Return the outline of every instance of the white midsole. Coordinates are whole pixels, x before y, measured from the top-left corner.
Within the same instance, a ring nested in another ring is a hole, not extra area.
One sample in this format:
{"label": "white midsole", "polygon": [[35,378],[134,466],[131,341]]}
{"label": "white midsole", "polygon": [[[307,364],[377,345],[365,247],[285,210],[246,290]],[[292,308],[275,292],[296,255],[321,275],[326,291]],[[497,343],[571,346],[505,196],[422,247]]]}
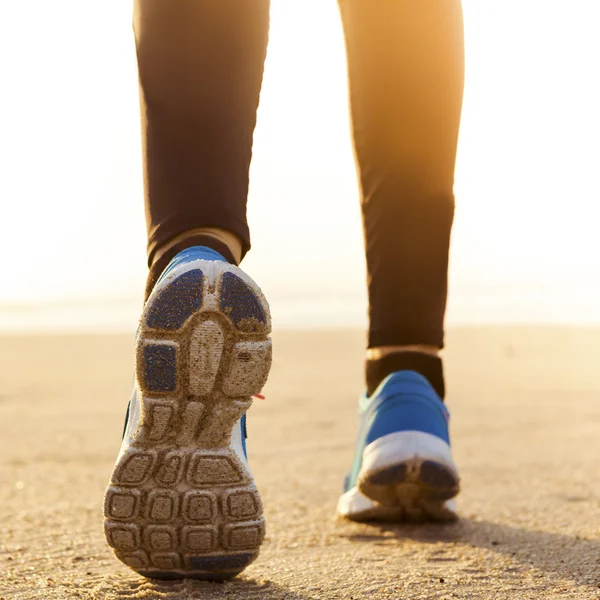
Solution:
{"label": "white midsole", "polygon": [[434,461],[450,469],[454,474],[458,475],[458,470],[452,458],[450,446],[442,439],[434,435],[419,431],[405,431],[388,434],[379,438],[365,447],[363,454],[363,460],[359,476],[360,478],[371,472],[378,471],[400,463],[413,460],[424,461]]}

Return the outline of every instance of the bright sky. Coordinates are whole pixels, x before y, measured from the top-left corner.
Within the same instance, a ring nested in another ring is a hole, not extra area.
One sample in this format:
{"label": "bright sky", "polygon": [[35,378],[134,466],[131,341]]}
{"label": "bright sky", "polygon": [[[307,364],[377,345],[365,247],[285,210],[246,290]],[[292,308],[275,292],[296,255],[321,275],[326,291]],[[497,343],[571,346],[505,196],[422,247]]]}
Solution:
{"label": "bright sky", "polygon": [[[521,321],[600,322],[600,192],[597,180],[600,166],[599,0],[464,0],[467,48],[467,80],[456,180],[457,212],[453,237],[449,321]],[[3,279],[0,289],[0,328],[66,324],[134,326],[145,278],[145,230],[143,214],[136,71],[130,1],[32,0],[0,4],[0,156],[3,211],[0,240]],[[251,175],[250,214],[254,248],[244,265],[269,294],[276,322],[283,324],[362,323],[365,315],[364,270],[356,182],[349,134],[343,42],[335,0],[273,0],[270,42]]]}

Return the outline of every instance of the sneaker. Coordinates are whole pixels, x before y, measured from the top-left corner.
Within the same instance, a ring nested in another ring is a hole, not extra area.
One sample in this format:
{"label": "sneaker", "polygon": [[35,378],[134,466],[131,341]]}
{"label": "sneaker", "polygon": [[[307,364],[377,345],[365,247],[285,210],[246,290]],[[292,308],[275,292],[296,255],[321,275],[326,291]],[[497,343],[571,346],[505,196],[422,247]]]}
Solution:
{"label": "sneaker", "polygon": [[234,577],[256,558],[265,533],[262,504],[247,462],[245,413],[265,383],[271,364],[270,316],[268,305],[259,287],[237,267],[230,264],[218,253],[206,247],[191,247],[178,254],[163,273],[145,306],[137,336],[134,390],[127,417],[122,446],[107,489],[104,506],[106,539],[121,561],[144,576],[156,578],[193,578],[219,580]]}
{"label": "sneaker", "polygon": [[425,520],[449,521],[457,519],[456,508],[452,499],[459,491],[458,471],[452,459],[448,430],[449,412],[426,378],[413,371],[397,371],[385,379],[371,397],[363,396],[359,402],[359,427],[354,465],[345,482],[345,491],[338,503],[338,514],[353,520]]}

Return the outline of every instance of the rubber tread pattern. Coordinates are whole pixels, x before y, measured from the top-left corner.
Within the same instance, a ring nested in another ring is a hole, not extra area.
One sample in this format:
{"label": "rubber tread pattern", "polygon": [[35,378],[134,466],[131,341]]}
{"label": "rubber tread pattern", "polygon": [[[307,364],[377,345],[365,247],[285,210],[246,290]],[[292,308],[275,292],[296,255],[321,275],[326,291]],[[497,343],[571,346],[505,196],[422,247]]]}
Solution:
{"label": "rubber tread pattern", "polygon": [[251,395],[261,392],[271,365],[270,320],[266,301],[259,288],[236,267],[225,263],[197,261],[192,268],[178,267],[161,282],[148,300],[138,337],[137,364],[137,397],[140,404],[140,422],[123,447],[115,466],[105,498],[105,531],[107,540],[120,560],[143,575],[158,578],[192,577],[214,580],[232,578],[255,559],[265,534],[261,500],[245,462],[230,445],[233,428],[252,403]]}

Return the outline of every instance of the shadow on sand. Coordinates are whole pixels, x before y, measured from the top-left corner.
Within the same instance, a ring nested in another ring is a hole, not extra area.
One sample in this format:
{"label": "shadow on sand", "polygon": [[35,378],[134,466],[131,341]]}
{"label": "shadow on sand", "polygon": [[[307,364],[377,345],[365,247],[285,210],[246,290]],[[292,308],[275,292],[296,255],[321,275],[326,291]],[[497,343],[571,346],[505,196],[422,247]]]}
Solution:
{"label": "shadow on sand", "polygon": [[508,556],[528,567],[533,567],[550,575],[590,586],[589,576],[597,576],[598,580],[596,584],[600,585],[599,567],[600,555],[600,540],[540,531],[532,531],[508,525],[498,524],[489,521],[464,518],[455,523],[446,525],[426,524],[419,525],[370,523],[371,528],[369,533],[361,535],[345,535],[346,539],[356,542],[384,543],[389,541],[392,536],[399,540],[408,539],[424,543],[453,542],[485,549]]}
{"label": "shadow on sand", "polygon": [[[392,541],[413,540],[423,544],[452,543],[484,549],[510,557],[525,568],[534,568],[550,576],[567,580],[583,586],[600,585],[600,539],[590,539],[561,534],[527,530],[518,527],[494,523],[489,521],[464,518],[456,523],[447,525],[425,524],[418,525],[373,523],[361,534],[344,534],[340,536],[352,542],[379,545],[389,545]],[[225,583],[213,583],[189,580],[171,582],[141,579],[133,581],[105,581],[105,588],[96,591],[106,591],[111,599],[118,588],[118,598],[142,600],[158,599],[165,600],[239,600],[306,600],[314,596],[294,592],[272,581],[247,579],[243,576]],[[432,561],[460,561],[460,558],[439,556],[428,559]],[[95,597],[103,598],[101,594]]]}
{"label": "shadow on sand", "polygon": [[170,600],[235,600],[239,599],[258,600],[306,600],[312,597],[299,594],[270,581],[258,581],[241,576],[231,581],[220,583],[215,583],[186,579],[188,580],[165,581],[142,579],[135,581],[114,581],[109,585],[110,589],[105,591],[114,593],[118,590],[118,597],[126,599],[147,600],[153,599]]}

